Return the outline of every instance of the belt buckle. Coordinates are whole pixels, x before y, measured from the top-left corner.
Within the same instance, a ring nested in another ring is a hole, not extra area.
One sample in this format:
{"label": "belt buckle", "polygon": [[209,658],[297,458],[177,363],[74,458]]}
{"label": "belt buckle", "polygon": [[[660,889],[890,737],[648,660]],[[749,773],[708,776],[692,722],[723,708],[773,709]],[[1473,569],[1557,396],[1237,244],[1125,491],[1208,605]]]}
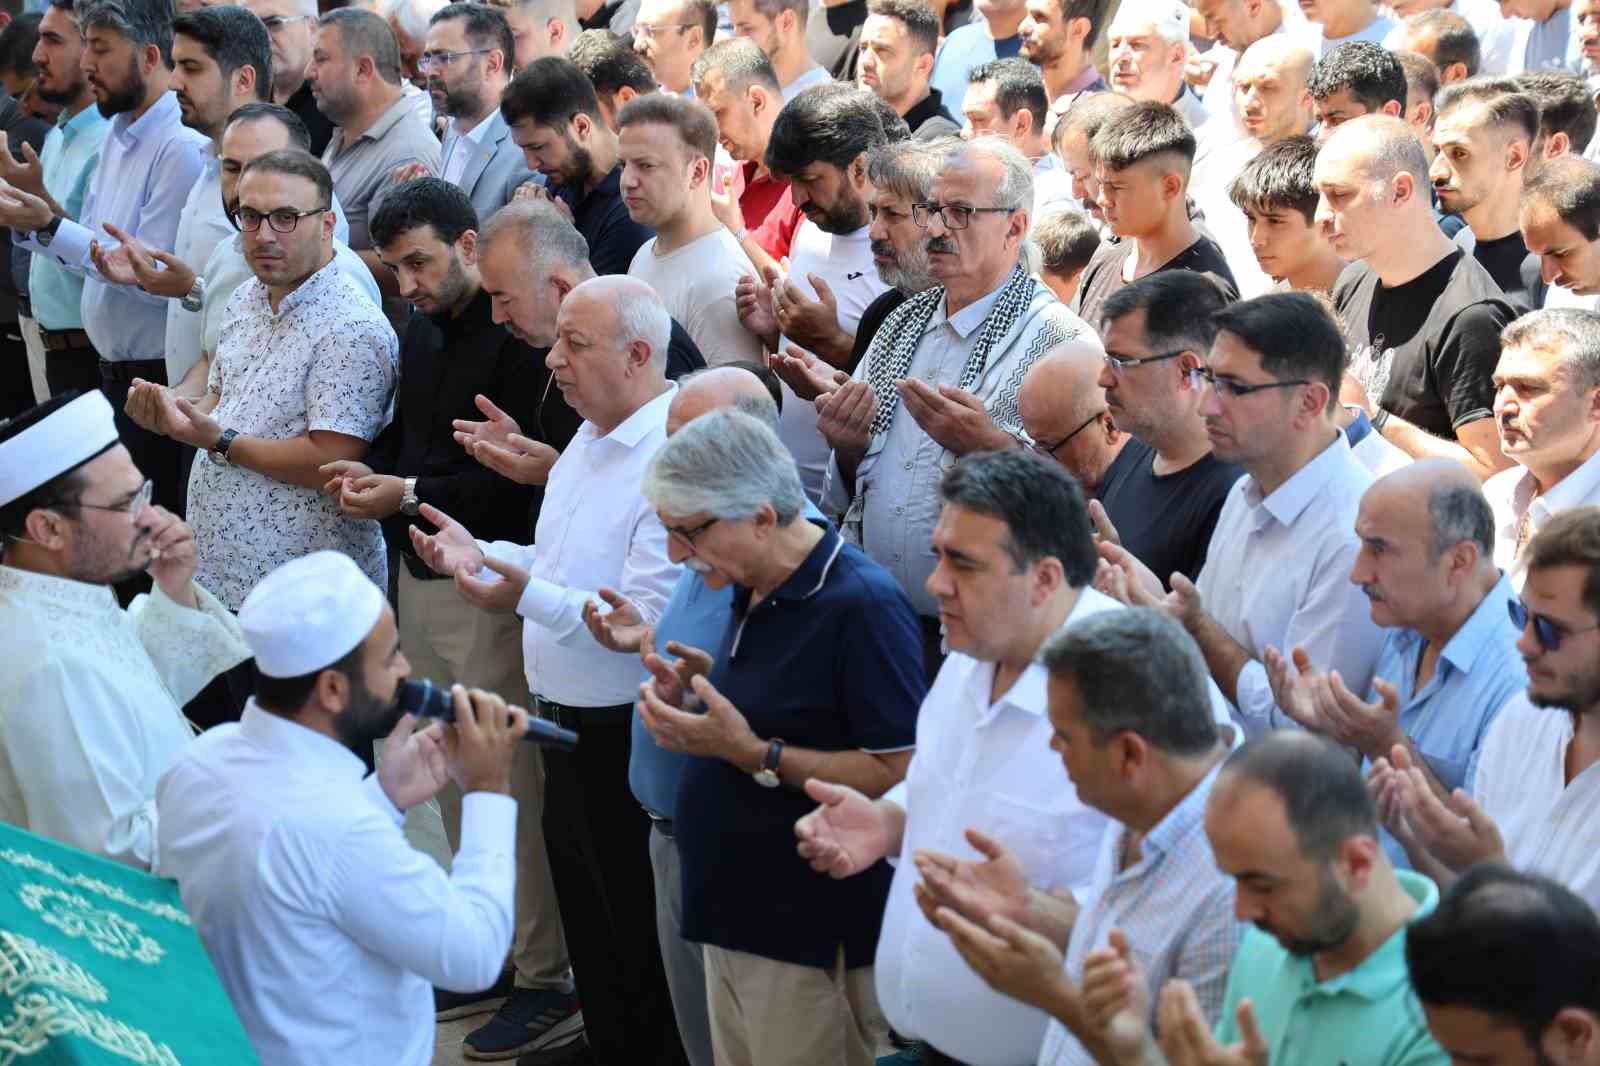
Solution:
{"label": "belt buckle", "polygon": [[570,709],[561,704],[541,698],[536,698],[536,706],[540,717],[564,729],[576,729],[575,723],[570,720],[577,716],[568,713]]}

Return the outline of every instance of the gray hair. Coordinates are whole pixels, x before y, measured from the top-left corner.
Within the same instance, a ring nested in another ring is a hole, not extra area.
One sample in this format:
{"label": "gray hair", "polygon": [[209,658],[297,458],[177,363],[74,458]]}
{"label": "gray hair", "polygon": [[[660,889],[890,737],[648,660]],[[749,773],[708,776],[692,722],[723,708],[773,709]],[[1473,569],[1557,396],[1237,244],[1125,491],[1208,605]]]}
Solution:
{"label": "gray hair", "polygon": [[1561,354],[1561,367],[1571,377],[1573,386],[1583,392],[1600,386],[1600,312],[1573,308],[1554,308],[1529,312],[1507,325],[1501,335],[1502,348],[1515,346],[1555,352]]}
{"label": "gray hair", "polygon": [[1492,556],[1495,543],[1495,526],[1492,510],[1481,490],[1476,487],[1458,483],[1446,483],[1433,488],[1428,503],[1433,532],[1432,558],[1436,560],[1459,542],[1468,541],[1474,544],[1483,558]]}
{"label": "gray hair", "polygon": [[1007,141],[995,136],[983,136],[952,148],[944,160],[941,169],[954,165],[974,155],[986,156],[999,162],[1003,169],[1003,175],[995,193],[995,205],[1013,210],[1033,211],[1034,189],[1031,163],[1019,150]]}
{"label": "gray hair", "polygon": [[777,405],[769,397],[752,394],[738,397],[734,402],[732,409],[750,416],[760,421],[776,434],[779,427],[780,415]]}
{"label": "gray hair", "polygon": [[644,476],[640,490],[655,510],[676,515],[704,514],[717,520],[742,521],[755,517],[765,505],[773,508],[779,525],[787,526],[803,512],[804,493],[794,459],[769,424],[739,409],[719,409],[700,416],[678,430],[656,454]]}
{"label": "gray hair", "polygon": [[1207,669],[1195,640],[1174,619],[1152,608],[1130,608],[1100,613],[1073,624],[1050,640],[1042,652],[1042,661],[1054,678],[1072,683],[1079,697],[1079,712],[1093,735],[1102,742],[1121,732],[1132,732],[1160,751],[1177,756],[1195,756],[1211,750],[1220,740],[1212,715]]}
{"label": "gray hair", "polygon": [[380,13],[385,19],[392,20],[404,34],[419,43],[424,41],[432,16],[447,5],[447,0],[385,0],[380,9]]}
{"label": "gray hair", "polygon": [[672,319],[657,293],[640,283],[640,287],[617,287],[614,291],[619,343],[624,347],[641,340],[650,347],[652,367],[664,373],[666,368],[672,328]]}
{"label": "gray hair", "polygon": [[173,68],[172,50],[174,34],[172,25],[177,13],[174,0],[81,0],[74,9],[79,32],[85,35],[94,27],[111,28],[139,48],[154,45],[158,47],[163,63],[169,70]]}
{"label": "gray hair", "polygon": [[961,144],[955,137],[929,141],[905,140],[889,142],[869,149],[866,159],[868,181],[875,187],[915,202],[929,200],[934,180],[952,150]]}
{"label": "gray hair", "polygon": [[[1337,127],[1330,140],[1341,137],[1364,137],[1363,169],[1370,178],[1389,181],[1402,171],[1410,174],[1421,189],[1431,188],[1428,161],[1421,143],[1411,126],[1398,118],[1383,114],[1368,114],[1350,120]],[[1424,197],[1419,203],[1427,204]]]}
{"label": "gray hair", "polygon": [[589,261],[589,247],[585,238],[554,204],[544,200],[523,199],[510,202],[495,212],[482,227],[478,241],[481,256],[494,242],[503,239],[514,241],[523,258],[537,273],[546,274],[559,265],[572,268],[585,280],[593,274]]}

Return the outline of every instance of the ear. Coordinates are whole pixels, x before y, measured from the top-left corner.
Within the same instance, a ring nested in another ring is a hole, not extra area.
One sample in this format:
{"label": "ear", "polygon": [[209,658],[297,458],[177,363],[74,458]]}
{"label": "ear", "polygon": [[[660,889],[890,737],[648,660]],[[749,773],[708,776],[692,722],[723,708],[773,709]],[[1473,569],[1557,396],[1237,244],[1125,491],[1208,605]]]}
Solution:
{"label": "ear", "polygon": [[463,233],[456,243],[461,259],[466,266],[475,266],[477,262],[478,238],[477,232],[469,229]]}
{"label": "ear", "polygon": [[318,673],[313,689],[313,698],[324,707],[341,710],[348,706],[353,690],[352,679],[340,671],[331,669],[324,669]]}
{"label": "ear", "polygon": [[67,519],[60,512],[53,509],[40,508],[32,511],[25,517],[24,526],[28,538],[40,547],[53,552],[61,552],[68,547],[71,539],[67,530]]}
{"label": "ear", "polygon": [[1396,205],[1403,204],[1417,194],[1415,178],[1407,171],[1399,171],[1392,180],[1390,188],[1392,197]]}
{"label": "ear", "polygon": [[1015,212],[1011,217],[1009,226],[1006,235],[1007,246],[1012,246],[1014,241],[1015,247],[1020,248],[1022,244],[1027,238],[1031,224],[1031,209],[1023,208]]}
{"label": "ear", "polygon": [[1051,599],[1065,583],[1065,575],[1061,563],[1055,557],[1048,557],[1034,564],[1030,592],[1030,604],[1037,609]]}
{"label": "ear", "polygon": [[140,62],[142,70],[146,72],[154,70],[158,66],[167,66],[161,54],[160,48],[156,44],[144,45],[140,50]]}
{"label": "ear", "polygon": [[324,240],[331,240],[337,227],[337,215],[330,207],[327,211],[323,212],[320,222],[322,231],[322,236]]}
{"label": "ear", "polygon": [[1569,1006],[1558,1011],[1541,1036],[1541,1049],[1551,1062],[1581,1062],[1590,1060],[1600,1048],[1600,1015],[1581,1007]]}
{"label": "ear", "polygon": [[1310,424],[1325,418],[1330,398],[1334,395],[1324,382],[1311,382],[1304,390],[1301,401],[1296,411],[1295,421],[1299,423]]}
{"label": "ear", "polygon": [[862,192],[868,187],[865,154],[864,152],[853,159],[846,169],[846,175],[853,187]]}
{"label": "ear", "polygon": [[1372,873],[1377,867],[1379,858],[1383,853],[1376,840],[1364,834],[1345,837],[1334,854],[1334,864],[1344,871],[1347,890],[1353,893],[1364,891],[1372,878]]}
{"label": "ear", "polygon": [[[594,130],[593,121],[587,114],[579,113],[573,116],[569,123],[569,128],[574,140],[585,146]],[[618,96],[623,91],[629,91],[625,89],[619,91]]]}
{"label": "ear", "polygon": [[1084,17],[1077,17],[1068,20],[1065,27],[1068,42],[1081,44],[1086,38],[1092,27],[1091,19]]}
{"label": "ear", "polygon": [[255,88],[258,82],[257,72],[253,65],[246,64],[234,72],[233,96],[238,99],[252,99],[255,95]]}
{"label": "ear", "polygon": [[1447,85],[1465,79],[1468,75],[1466,65],[1460,61],[1449,65],[1441,73],[1441,83]]}
{"label": "ear", "polygon": [[798,16],[796,12],[788,8],[779,13],[776,23],[781,33],[786,36],[793,34],[796,30],[798,25]]}
{"label": "ear", "polygon": [[1404,118],[1403,112],[1404,106],[1402,102],[1390,100],[1385,102],[1380,109],[1380,113],[1399,118]]}
{"label": "ear", "polygon": [[616,109],[620,111],[621,107],[639,96],[638,92],[631,86],[624,85],[618,88],[615,94],[614,101]]}
{"label": "ear", "polygon": [[355,73],[356,80],[364,79],[375,80],[381,77],[377,72],[374,58],[370,56],[362,56],[357,59]]}
{"label": "ear", "polygon": [[1025,107],[1018,109],[1011,119],[1011,140],[1016,141],[1026,137],[1032,133],[1034,117],[1030,109]]}
{"label": "ear", "polygon": [[1151,756],[1151,748],[1142,736],[1130,731],[1124,731],[1115,736],[1109,744],[1110,754],[1119,775],[1125,782],[1150,764]]}
{"label": "ear", "polygon": [[567,34],[565,25],[560,19],[552,18],[546,21],[545,36],[553,54],[561,54],[565,51],[567,40]]}
{"label": "ear", "polygon": [[570,293],[574,287],[570,280],[558,274],[552,273],[549,280],[551,285],[556,289],[563,301]]}
{"label": "ear", "polygon": [[1530,151],[1530,146],[1528,142],[1513,139],[1507,146],[1506,161],[1506,168],[1510,171],[1522,170],[1528,162]]}
{"label": "ear", "polygon": [[930,77],[934,66],[934,54],[930,52],[918,57],[913,63],[913,75],[918,78]]}
{"label": "ear", "polygon": [[1567,155],[1571,152],[1571,143],[1567,133],[1560,131],[1552,134],[1546,143],[1545,154],[1545,159],[1552,159]]}
{"label": "ear", "polygon": [[652,353],[648,344],[641,340],[635,340],[629,344],[628,361],[628,368],[632,371],[640,371],[648,367],[652,357]]}
{"label": "ear", "polygon": [[1186,191],[1184,178],[1176,171],[1164,174],[1161,179],[1161,190],[1164,197],[1169,200],[1184,198]]}
{"label": "ear", "polygon": [[712,169],[712,162],[704,156],[695,156],[690,163],[689,186],[691,190],[705,184],[709,189],[709,181]]}

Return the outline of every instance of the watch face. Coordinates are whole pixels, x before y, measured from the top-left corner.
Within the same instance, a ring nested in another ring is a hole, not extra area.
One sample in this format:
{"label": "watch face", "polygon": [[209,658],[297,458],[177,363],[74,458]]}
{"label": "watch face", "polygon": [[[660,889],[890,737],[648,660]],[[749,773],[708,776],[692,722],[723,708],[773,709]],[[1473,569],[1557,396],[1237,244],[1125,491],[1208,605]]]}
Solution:
{"label": "watch face", "polygon": [[769,769],[763,769],[756,772],[753,776],[756,782],[760,785],[767,788],[776,788],[780,783],[780,779],[776,772]]}

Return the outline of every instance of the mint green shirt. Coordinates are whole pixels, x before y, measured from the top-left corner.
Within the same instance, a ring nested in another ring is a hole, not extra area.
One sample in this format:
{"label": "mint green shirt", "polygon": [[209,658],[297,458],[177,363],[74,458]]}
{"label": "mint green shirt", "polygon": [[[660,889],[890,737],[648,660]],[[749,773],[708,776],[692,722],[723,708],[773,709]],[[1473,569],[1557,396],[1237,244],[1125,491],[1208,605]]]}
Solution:
{"label": "mint green shirt", "polygon": [[[42,179],[47,190],[69,217],[76,218],[82,211],[85,195],[99,159],[101,147],[110,127],[110,122],[93,102],[69,119],[64,118],[48,134],[41,152]],[[82,274],[68,269],[51,256],[34,252],[29,270],[28,289],[34,316],[41,328],[49,330],[82,329],[81,301],[84,279]]]}
{"label": "mint green shirt", "polygon": [[[1224,1045],[1241,1041],[1235,1016],[1240,999],[1251,998],[1260,1030],[1269,1044],[1271,1066],[1449,1066],[1449,1057],[1428,1032],[1423,1014],[1410,984],[1405,958],[1405,928],[1398,930],[1355,969],[1324,982],[1317,982],[1311,958],[1290,955],[1272,936],[1252,927],[1245,935],[1234,959],[1216,1035]],[[1437,905],[1439,894],[1431,880],[1409,871],[1396,871],[1401,887],[1419,903],[1413,918],[1423,917]]]}

